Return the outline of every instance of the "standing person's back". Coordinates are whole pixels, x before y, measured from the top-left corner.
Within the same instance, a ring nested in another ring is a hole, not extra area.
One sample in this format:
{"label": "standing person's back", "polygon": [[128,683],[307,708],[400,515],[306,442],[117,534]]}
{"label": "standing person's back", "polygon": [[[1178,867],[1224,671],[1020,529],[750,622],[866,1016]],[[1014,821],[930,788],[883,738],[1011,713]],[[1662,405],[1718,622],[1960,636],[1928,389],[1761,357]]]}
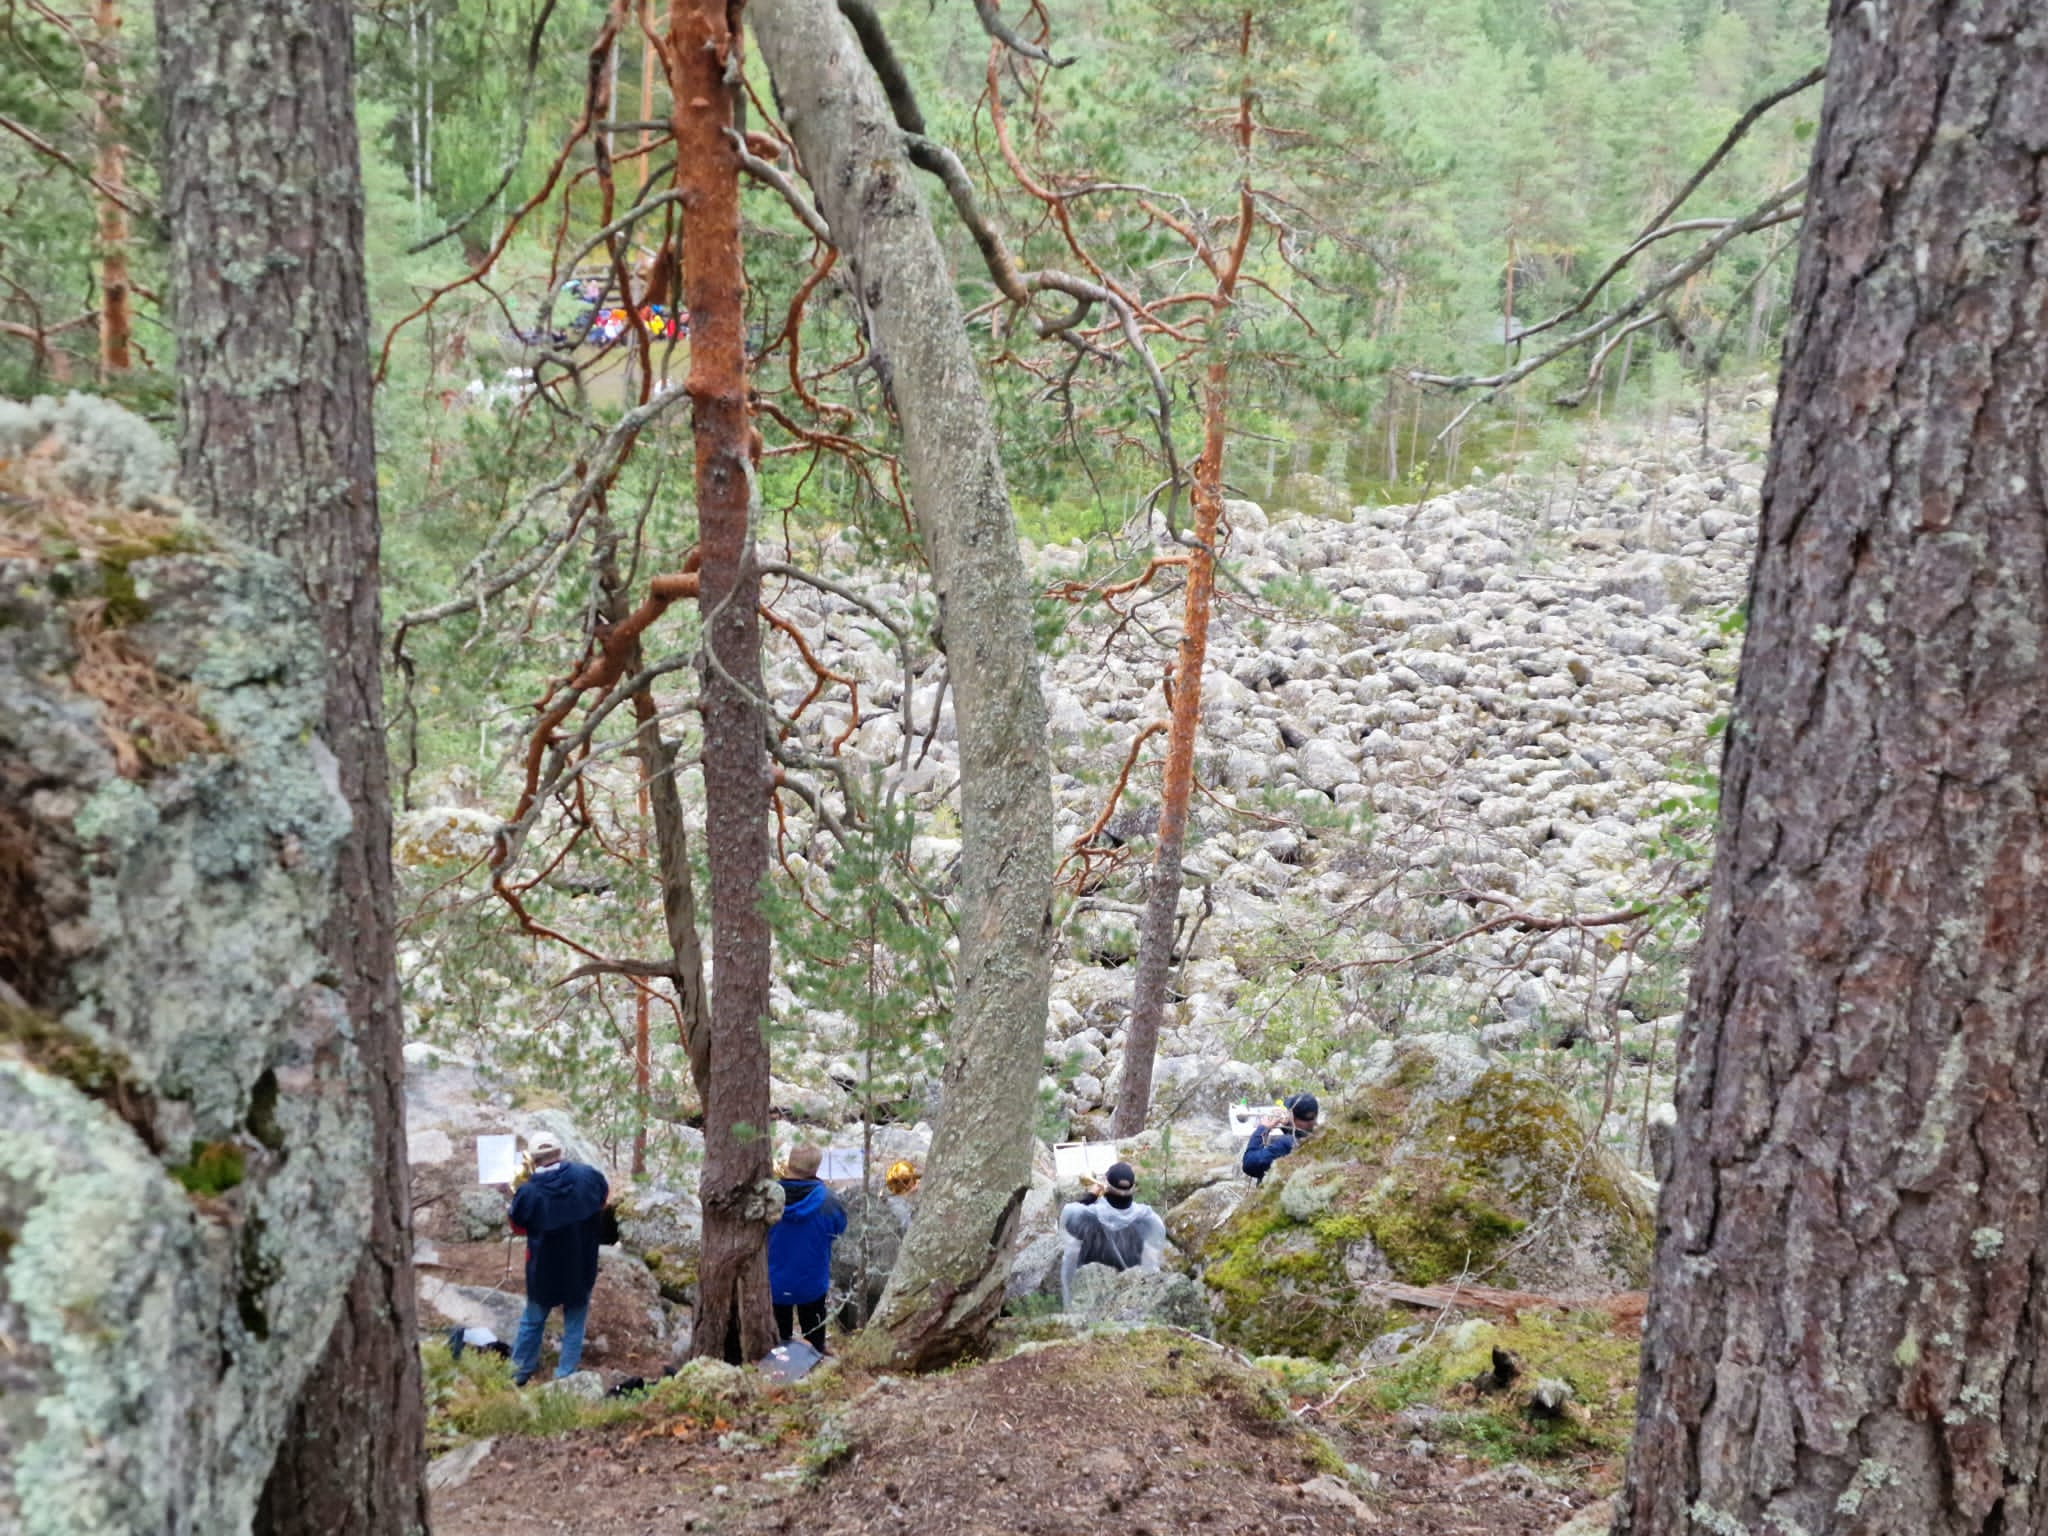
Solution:
{"label": "standing person's back", "polygon": [[1062,1208],[1061,1225],[1066,1240],[1061,1265],[1061,1293],[1063,1309],[1071,1304],[1071,1284],[1074,1273],[1082,1264],[1097,1263],[1116,1269],[1159,1269],[1166,1241],[1164,1222],[1152,1207],[1134,1199],[1135,1171],[1128,1163],[1120,1162],[1110,1166],[1100,1195],[1092,1192]]}
{"label": "standing person's back", "polygon": [[786,1200],[781,1218],[769,1231],[767,1257],[772,1300],[780,1336],[787,1341],[798,1331],[822,1354],[825,1349],[826,1302],[829,1289],[832,1245],[848,1226],[845,1210],[817,1177],[822,1158],[819,1147],[804,1144],[793,1149],[788,1158],[788,1176],[780,1180]]}
{"label": "standing person's back", "polygon": [[590,1296],[597,1278],[603,1209],[609,1197],[608,1181],[595,1167],[566,1160],[560,1140],[545,1131],[531,1138],[528,1151],[535,1165],[533,1175],[515,1192],[508,1215],[513,1228],[527,1234],[526,1277],[527,1304],[513,1352],[514,1377],[521,1385],[536,1371],[547,1313],[558,1305],[563,1311],[563,1333],[557,1378],[573,1374],[578,1367]]}

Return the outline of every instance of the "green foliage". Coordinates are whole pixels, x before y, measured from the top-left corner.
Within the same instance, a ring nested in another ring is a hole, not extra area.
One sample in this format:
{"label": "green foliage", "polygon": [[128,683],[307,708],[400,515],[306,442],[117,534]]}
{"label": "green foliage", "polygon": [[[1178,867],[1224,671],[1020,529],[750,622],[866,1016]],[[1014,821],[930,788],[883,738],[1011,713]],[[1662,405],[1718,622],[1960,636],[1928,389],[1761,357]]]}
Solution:
{"label": "green foliage", "polygon": [[244,1178],[246,1155],[241,1147],[231,1142],[219,1141],[206,1143],[194,1142],[187,1160],[168,1169],[172,1177],[191,1194],[206,1196],[220,1195],[238,1186]]}
{"label": "green foliage", "polygon": [[646,1404],[622,1399],[592,1400],[542,1386],[523,1389],[514,1386],[509,1363],[493,1353],[466,1349],[459,1358],[452,1358],[446,1342],[436,1338],[421,1345],[429,1449],[442,1451],[462,1442],[497,1435],[553,1436],[587,1428],[617,1424],[639,1416]]}
{"label": "green foliage", "polygon": [[860,828],[833,850],[828,866],[813,865],[800,891],[770,894],[767,907],[785,963],[784,978],[803,1004],[851,1021],[859,1080],[854,1089],[865,1123],[916,1110],[944,1062],[944,1029],[952,1010],[951,918],[930,882],[941,872],[919,867],[913,858],[916,830],[912,807],[878,791],[878,778],[864,802]]}

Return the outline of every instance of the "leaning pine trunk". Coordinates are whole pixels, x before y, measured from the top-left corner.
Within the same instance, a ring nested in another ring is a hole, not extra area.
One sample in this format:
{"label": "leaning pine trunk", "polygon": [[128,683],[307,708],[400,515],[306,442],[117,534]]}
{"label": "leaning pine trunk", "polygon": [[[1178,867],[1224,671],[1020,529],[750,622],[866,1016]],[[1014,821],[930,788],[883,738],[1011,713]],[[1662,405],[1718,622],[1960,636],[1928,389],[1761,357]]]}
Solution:
{"label": "leaning pine trunk", "polygon": [[701,562],[699,596],[707,655],[702,700],[713,957],[712,1009],[707,1071],[702,1082],[707,1147],[700,1185],[704,1224],[693,1354],[760,1359],[777,1343],[767,1277],[765,1236],[771,1180],[769,1066],[764,1026],[769,1012],[770,933],[760,902],[768,871],[770,794],[758,619],[760,582],[749,531],[754,469],[744,335],[744,296],[733,85],[742,41],[737,0],[673,0],[669,39],[679,184],[686,193],[682,260],[685,300],[693,321],[687,390],[692,402]]}
{"label": "leaning pine trunk", "polygon": [[934,575],[959,727],[963,853],[958,895],[960,954],[944,1104],[917,1213],[874,1321],[898,1362],[940,1365],[980,1345],[1002,1304],[1019,1209],[1026,1191],[1050,977],[1051,804],[1045,721],[1028,591],[994,436],[950,274],[880,86],[831,0],[755,0],[755,26],[804,165],[842,256],[854,270],[880,367],[902,421],[911,500]]}
{"label": "leaning pine trunk", "polygon": [[1633,1536],[1791,1532],[1982,1536],[2048,1532],[2048,1221],[2048,514],[2041,447],[2048,440],[2047,25],[2035,0],[1877,6],[1834,0],[1832,45],[1734,716],[1713,891],[1681,1052],[1674,1162],[1663,1196],[1634,1445],[1619,1528]]}

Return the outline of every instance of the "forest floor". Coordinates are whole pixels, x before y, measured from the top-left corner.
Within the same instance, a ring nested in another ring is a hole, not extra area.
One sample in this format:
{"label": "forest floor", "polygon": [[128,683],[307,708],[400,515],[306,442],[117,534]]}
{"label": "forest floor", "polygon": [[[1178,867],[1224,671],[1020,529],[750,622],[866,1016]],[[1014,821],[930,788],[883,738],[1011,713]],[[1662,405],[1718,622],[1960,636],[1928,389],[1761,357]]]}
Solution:
{"label": "forest floor", "polygon": [[1006,1358],[913,1380],[830,1370],[799,1386],[774,1386],[736,1372],[715,1390],[682,1377],[651,1392],[614,1422],[553,1435],[500,1434],[464,1480],[433,1494],[436,1536],[638,1536],[690,1531],[748,1536],[1153,1536],[1381,1532],[1412,1536],[1547,1536],[1612,1483],[1615,1467],[1597,1458],[1546,1466],[1476,1461],[1420,1442],[1396,1414],[1357,1412],[1339,1422],[1310,1415],[1237,1357],[1193,1336],[1155,1330],[1024,1348]]}

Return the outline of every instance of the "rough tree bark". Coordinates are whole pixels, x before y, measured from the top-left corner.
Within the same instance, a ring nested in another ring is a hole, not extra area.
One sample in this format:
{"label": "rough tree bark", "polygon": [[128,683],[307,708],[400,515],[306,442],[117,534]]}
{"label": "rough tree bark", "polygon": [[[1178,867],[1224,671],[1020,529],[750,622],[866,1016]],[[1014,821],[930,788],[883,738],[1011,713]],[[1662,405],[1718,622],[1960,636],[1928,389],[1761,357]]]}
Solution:
{"label": "rough tree bark", "polygon": [[127,213],[120,200],[126,189],[127,147],[122,137],[125,106],[120,78],[120,20],[114,0],[94,0],[94,47],[86,52],[85,77],[92,104],[96,178],[102,190],[96,193],[100,275],[100,375],[102,383],[131,367],[131,323],[128,251],[130,236]]}
{"label": "rough tree bark", "polygon": [[[1126,1028],[1121,1082],[1110,1131],[1119,1139],[1143,1132],[1149,1111],[1158,1037],[1163,1022],[1183,878],[1182,864],[1206,662],[1206,642],[1214,589],[1215,549],[1222,523],[1222,478],[1230,378],[1229,319],[1254,220],[1249,174],[1252,139],[1252,84],[1247,74],[1240,80],[1234,132],[1240,163],[1238,223],[1231,247],[1210,261],[1214,278],[1202,399],[1204,436],[1190,491],[1194,520],[1184,585],[1182,631],[1169,677],[1170,717],[1161,792],[1161,813],[1139,935],[1131,1014]],[[1239,18],[1239,66],[1247,72],[1254,15],[1247,9]]]}
{"label": "rough tree bark", "polygon": [[765,1240],[772,1177],[768,1051],[763,1027],[769,1013],[770,931],[761,903],[768,868],[770,792],[758,618],[760,578],[750,534],[756,434],[748,403],[736,132],[740,54],[740,0],[673,0],[668,41],[679,183],[686,193],[682,257],[684,300],[693,320],[687,389],[692,405],[701,564],[699,595],[707,660],[702,699],[713,964],[709,1063],[702,1085],[707,1143],[700,1188],[704,1225],[693,1355],[759,1360],[777,1343],[767,1278]]}
{"label": "rough tree bark", "polygon": [[381,1536],[425,1529],[423,1425],[402,1104],[402,1025],[394,953],[390,821],[379,665],[378,527],[362,240],[363,210],[352,86],[351,11],[333,0],[279,0],[255,6],[218,0],[159,0],[157,18],[165,103],[164,191],[180,384],[180,479],[184,492],[242,539],[283,556],[297,571],[319,617],[328,660],[323,734],[355,821],[338,870],[341,893],[325,944],[363,1056],[374,1121],[373,1204],[365,1251],[325,1354],[304,1391],[266,1492],[257,1527],[268,1532]]}
{"label": "rough tree bark", "polygon": [[839,12],[828,0],[755,0],[755,26],[809,180],[856,284],[884,382],[901,418],[911,499],[939,596],[941,638],[954,688],[961,749],[962,870],[958,890],[960,950],[944,1102],[917,1213],[874,1321],[899,1363],[940,1365],[978,1346],[1001,1306],[1019,1208],[1026,1189],[1050,975],[1051,806],[1045,718],[1026,581],[990,419],[950,274],[881,87]]}
{"label": "rough tree bark", "polygon": [[2048,1399],[2041,1364],[2048,1340],[2048,918],[2042,895],[2048,860],[2048,514],[2040,446],[2048,437],[2048,249],[2041,214],[2048,159],[2048,18],[2034,0],[1833,0],[1831,50],[1724,787],[1713,894],[1682,1044],[1673,1166],[1664,1193],[1636,1428],[1619,1529],[1634,1535],[1861,1532],[1951,1536],[2047,1532]]}

